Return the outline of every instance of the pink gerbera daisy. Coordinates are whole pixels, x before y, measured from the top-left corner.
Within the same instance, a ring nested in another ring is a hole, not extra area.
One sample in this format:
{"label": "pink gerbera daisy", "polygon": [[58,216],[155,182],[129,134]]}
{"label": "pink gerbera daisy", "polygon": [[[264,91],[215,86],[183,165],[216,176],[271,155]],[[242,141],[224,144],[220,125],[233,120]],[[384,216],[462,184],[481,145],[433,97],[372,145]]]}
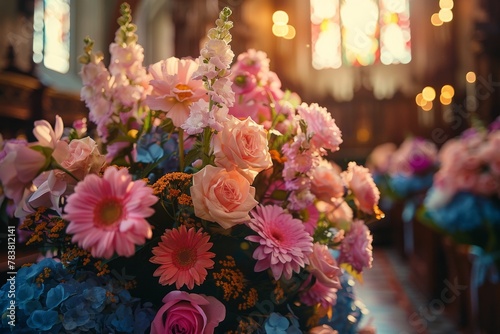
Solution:
{"label": "pink gerbera daisy", "polygon": [[209,240],[209,234],[205,233],[200,230],[196,231],[194,227],[187,230],[185,226],[181,225],[178,229],[167,229],[163,235],[159,244],[151,250],[154,255],[150,260],[150,262],[161,265],[155,271],[153,275],[160,278],[159,283],[163,285],[170,285],[175,283],[178,290],[185,284],[189,289],[193,289],[195,283],[201,286],[207,275],[207,269],[212,269],[214,264],[211,258],[216,257],[214,253],[209,251],[213,244]]}
{"label": "pink gerbera daisy", "polygon": [[94,174],[87,175],[83,181],[79,182],[75,188],[75,192],[68,197],[64,218],[70,221],[66,232],[73,234],[72,241],[78,243],[84,250],[89,250],[94,257],[111,258],[115,252],[121,256],[132,256],[135,252],[135,245],[142,245],[147,238],[151,238],[152,234],[151,226],[145,218],[151,216],[154,212],[152,206],[158,199],[143,180],[133,181],[127,169],[118,169],[114,167],[110,167],[105,170],[102,178]]}
{"label": "pink gerbera daisy", "polygon": [[293,218],[291,214],[285,212],[283,208],[273,205],[268,206],[258,206],[252,213],[253,217],[248,224],[251,229],[259,234],[246,237],[249,241],[256,242],[260,244],[255,250],[252,257],[257,260],[254,270],[258,272],[271,268],[275,280],[278,280],[283,274],[285,278],[290,279],[293,272],[298,273],[302,267],[309,263],[309,256],[312,252],[313,246],[313,240],[311,236],[305,229],[304,225],[301,220]]}

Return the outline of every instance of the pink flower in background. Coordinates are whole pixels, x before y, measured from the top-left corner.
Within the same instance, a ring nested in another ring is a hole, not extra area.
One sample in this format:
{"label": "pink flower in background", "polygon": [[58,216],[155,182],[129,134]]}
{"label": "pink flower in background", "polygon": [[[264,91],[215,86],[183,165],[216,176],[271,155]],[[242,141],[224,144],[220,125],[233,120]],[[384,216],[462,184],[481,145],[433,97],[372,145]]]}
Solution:
{"label": "pink flower in background", "polygon": [[366,167],[373,173],[383,174],[388,173],[391,165],[392,157],[397,148],[396,144],[388,142],[390,143],[380,144],[374,148],[370,154],[367,159]]}
{"label": "pink flower in background", "polygon": [[153,235],[151,227],[145,218],[151,216],[155,210],[150,207],[158,201],[151,188],[147,187],[143,180],[133,181],[127,169],[118,169],[114,167],[110,167],[105,170],[102,178],[94,174],[87,175],[83,181],[79,182],[75,188],[75,192],[68,197],[65,209],[67,213],[63,217],[70,222],[66,230],[69,234],[73,234],[72,241],[78,243],[82,248],[91,252],[94,257],[111,258],[115,251],[118,255],[129,257],[135,253],[135,245],[140,245]]}
{"label": "pink flower in background", "polygon": [[200,285],[205,281],[207,274],[207,269],[212,269],[214,264],[211,258],[215,257],[215,253],[209,251],[213,244],[209,242],[210,236],[200,230],[196,231],[193,227],[188,230],[182,225],[177,229],[167,229],[163,235],[158,245],[152,249],[153,256],[150,260],[150,262],[161,265],[155,271],[153,276],[160,276],[159,283],[163,285],[171,285],[175,283],[177,289],[180,289],[184,284],[189,289],[193,289],[194,284]]}
{"label": "pink flower in background", "polygon": [[164,304],[158,311],[151,325],[151,334],[181,333],[198,334],[213,334],[216,327],[225,319],[226,313],[225,306],[218,300],[215,297],[197,294],[192,294],[182,291],[172,291],[165,296],[162,300]]}
{"label": "pink flower in background", "polygon": [[198,62],[191,59],[180,59],[173,57],[167,59],[156,63],[149,67],[149,71],[153,79],[149,82],[153,88],[152,92],[146,99],[146,104],[153,110],[160,110],[165,112],[167,117],[172,119],[174,126],[179,127],[185,123],[189,115],[191,104],[201,99],[206,99],[206,91],[201,80],[195,80],[191,77],[198,68]]}
{"label": "pink flower in background", "polygon": [[369,214],[374,213],[374,209],[378,204],[380,197],[380,192],[377,187],[368,168],[358,165],[354,162],[350,162],[346,171],[342,172],[342,176],[355,198],[355,203],[360,210]]}
{"label": "pink flower in background", "polygon": [[282,276],[289,280],[294,272],[298,273],[303,267],[309,263],[309,257],[313,250],[312,237],[307,233],[301,220],[296,219],[291,215],[278,206],[271,205],[269,206],[258,206],[252,213],[252,219],[248,222],[248,226],[259,235],[246,236],[246,240],[260,244],[255,250],[252,257],[257,260],[254,269],[257,273],[271,268],[274,279],[277,280]]}
{"label": "pink flower in background", "polygon": [[306,122],[308,135],[311,135],[311,143],[317,148],[325,149],[334,152],[338,150],[340,145],[343,141],[341,136],[341,132],[331,115],[326,108],[322,107],[315,103],[308,105],[306,103],[302,103],[297,110],[298,115]]}
{"label": "pink flower in background", "polygon": [[417,137],[407,137],[397,150],[392,154],[391,159],[390,174],[400,174],[410,176],[416,174],[422,174],[431,171],[438,161],[438,150],[436,144],[428,140]]}
{"label": "pink flower in background", "polygon": [[2,152],[0,154],[0,182],[7,197],[13,200],[16,206],[20,203],[26,188],[30,186],[33,180],[42,170],[46,166],[47,160],[43,154],[30,148],[27,142],[23,141],[14,140],[5,142]]}
{"label": "pink flower in background", "polygon": [[346,188],[341,176],[341,170],[339,166],[326,160],[322,160],[318,166],[315,166],[310,174],[311,180],[311,191],[318,199],[326,202],[330,202],[334,199],[343,197],[346,190]]}
{"label": "pink flower in background", "polygon": [[339,277],[342,273],[335,259],[330,252],[328,246],[315,242],[313,245],[313,251],[309,258],[310,259],[310,263],[307,268],[310,273],[315,277],[317,281],[326,286],[331,288],[340,289],[341,287]]}
{"label": "pink flower in background", "polygon": [[225,123],[224,129],[213,137],[213,147],[215,158],[215,165],[223,167],[229,170],[235,168],[242,171],[246,176],[247,174],[251,183],[257,174],[263,170],[271,167],[272,163],[271,156],[268,149],[267,133],[262,126],[256,123],[250,118],[241,121],[234,117],[230,116],[229,121]]}
{"label": "pink flower in background", "polygon": [[193,175],[193,184],[190,189],[193,202],[195,215],[199,218],[218,223],[221,226],[226,229],[246,221],[250,218],[249,213],[258,203],[255,199],[255,188],[251,186],[248,180],[236,170],[228,171],[224,168],[207,165],[205,168]]}
{"label": "pink flower in background", "polygon": [[351,265],[353,269],[360,273],[361,273],[364,267],[371,268],[373,259],[372,250],[372,240],[373,238],[366,224],[361,220],[354,220],[351,225],[351,227],[344,238],[340,246],[340,254],[338,260],[340,264],[346,263]]}

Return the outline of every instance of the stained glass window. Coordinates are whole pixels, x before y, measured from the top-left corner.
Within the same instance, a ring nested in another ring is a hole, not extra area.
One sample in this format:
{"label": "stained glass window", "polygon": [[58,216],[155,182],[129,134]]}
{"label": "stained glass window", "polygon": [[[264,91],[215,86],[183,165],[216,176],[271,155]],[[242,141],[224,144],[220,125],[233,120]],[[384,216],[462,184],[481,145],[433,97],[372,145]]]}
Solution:
{"label": "stained glass window", "polygon": [[38,0],[35,2],[34,25],[33,54],[33,59],[35,63],[41,63],[43,60],[43,65],[47,68],[61,73],[65,73],[69,71],[70,49],[70,0]]}
{"label": "stained glass window", "polygon": [[330,68],[338,68],[343,65],[352,66],[366,66],[378,63],[388,65],[392,64],[409,63],[411,59],[411,45],[409,0],[310,0],[311,6],[312,60],[313,67],[317,69]]}

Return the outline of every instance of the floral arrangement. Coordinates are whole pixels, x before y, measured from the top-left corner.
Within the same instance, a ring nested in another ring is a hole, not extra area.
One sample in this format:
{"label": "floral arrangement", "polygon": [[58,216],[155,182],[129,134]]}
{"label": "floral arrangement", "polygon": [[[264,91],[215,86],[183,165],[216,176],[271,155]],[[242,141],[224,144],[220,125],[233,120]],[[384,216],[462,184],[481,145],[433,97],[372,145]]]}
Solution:
{"label": "floral arrangement", "polygon": [[463,132],[461,136],[448,140],[439,151],[440,168],[434,176],[433,185],[427,194],[424,204],[425,211],[423,216],[427,222],[444,233],[453,237],[456,242],[478,246],[484,251],[490,253],[500,251],[500,155],[497,148],[500,143],[500,119],[497,119],[487,128],[476,122],[474,126]]}
{"label": "floral arrangement", "polygon": [[409,137],[404,140],[396,151],[391,155],[391,159],[388,170],[389,178],[389,186],[396,197],[401,198],[405,198],[427,190],[432,184],[433,177],[438,165],[438,148],[434,143],[426,139],[419,137]]}
{"label": "floral arrangement", "polygon": [[[89,109],[90,127],[83,122],[66,129],[60,116],[53,127],[47,120],[36,121],[33,132],[37,142],[5,141],[0,158],[1,184],[22,223],[20,229],[31,231],[27,244],[39,244],[44,255],[43,261],[20,269],[17,278],[23,281],[16,296],[19,322],[16,330],[56,333],[96,332],[165,333],[334,333],[347,327],[354,333],[362,312],[353,305],[352,279],[361,279],[363,270],[372,266],[372,238],[366,224],[384,216],[378,207],[379,192],[368,169],[351,161],[345,171],[325,157],[340,149],[341,133],[330,113],[320,105],[303,103],[297,94],[282,90],[278,76],[269,69],[269,60],[264,52],[249,50],[232,63],[230,10],[224,7],[197,60],[169,58],[146,68],[128,5],[124,3],[115,40],[110,46],[110,67],[104,66],[102,53],[94,52],[91,38],[86,40],[85,53],[81,56],[83,89],[80,94]],[[0,289],[2,327],[8,327],[8,285]],[[87,134],[93,127],[97,141]]]}

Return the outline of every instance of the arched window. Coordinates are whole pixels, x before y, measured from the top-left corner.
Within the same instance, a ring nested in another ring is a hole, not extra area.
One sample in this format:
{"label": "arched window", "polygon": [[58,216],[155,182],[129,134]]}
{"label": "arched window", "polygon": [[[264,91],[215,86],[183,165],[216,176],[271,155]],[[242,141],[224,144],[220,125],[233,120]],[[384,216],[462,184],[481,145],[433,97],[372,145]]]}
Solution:
{"label": "arched window", "polygon": [[366,66],[378,63],[386,65],[395,64],[408,64],[411,59],[411,45],[409,0],[310,0],[311,8],[312,56],[312,64],[315,69],[338,68],[345,65],[350,66]]}
{"label": "arched window", "polygon": [[36,63],[42,63],[47,68],[60,73],[67,73],[70,67],[70,0],[36,0],[35,5],[33,27],[34,31],[33,40],[33,61]]}

